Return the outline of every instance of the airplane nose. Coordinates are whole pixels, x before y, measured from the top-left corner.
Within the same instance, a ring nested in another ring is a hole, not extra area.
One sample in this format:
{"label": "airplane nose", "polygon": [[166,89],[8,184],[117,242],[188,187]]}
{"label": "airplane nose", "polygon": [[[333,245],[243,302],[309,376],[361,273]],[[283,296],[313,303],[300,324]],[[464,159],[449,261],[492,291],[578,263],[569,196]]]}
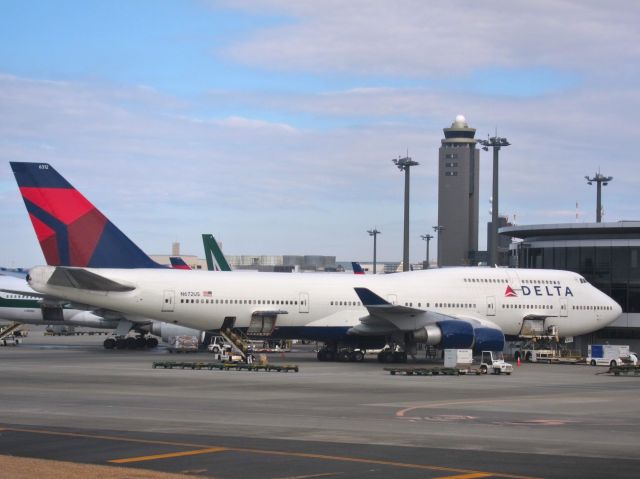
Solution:
{"label": "airplane nose", "polygon": [[617,318],[622,314],[622,309],[620,305],[617,302],[613,301],[612,302],[614,317]]}

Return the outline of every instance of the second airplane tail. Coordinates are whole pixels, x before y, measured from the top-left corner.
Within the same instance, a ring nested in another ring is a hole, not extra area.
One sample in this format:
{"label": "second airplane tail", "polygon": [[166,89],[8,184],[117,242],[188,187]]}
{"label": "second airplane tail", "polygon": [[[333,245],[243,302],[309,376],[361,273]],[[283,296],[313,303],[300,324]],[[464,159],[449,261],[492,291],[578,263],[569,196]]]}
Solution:
{"label": "second airplane tail", "polygon": [[11,162],[11,166],[32,223],[48,265],[103,268],[156,268],[163,267],[152,260],[49,164]]}

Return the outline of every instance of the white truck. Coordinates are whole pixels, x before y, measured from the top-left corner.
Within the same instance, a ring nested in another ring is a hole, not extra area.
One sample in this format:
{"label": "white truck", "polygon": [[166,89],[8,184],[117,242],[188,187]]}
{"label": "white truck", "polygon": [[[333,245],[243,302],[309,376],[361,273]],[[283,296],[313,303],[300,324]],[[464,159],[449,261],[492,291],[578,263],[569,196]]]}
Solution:
{"label": "white truck", "polygon": [[482,350],[481,357],[480,369],[483,374],[493,373],[491,374],[501,374],[503,373],[509,375],[513,372],[513,367],[510,363],[504,362],[503,352],[483,351]]}
{"label": "white truck", "polygon": [[630,351],[630,347],[627,345],[601,345],[596,344],[588,346],[588,350],[587,363],[593,366],[600,365],[615,367],[624,364],[629,364],[638,365],[638,359],[636,355]]}

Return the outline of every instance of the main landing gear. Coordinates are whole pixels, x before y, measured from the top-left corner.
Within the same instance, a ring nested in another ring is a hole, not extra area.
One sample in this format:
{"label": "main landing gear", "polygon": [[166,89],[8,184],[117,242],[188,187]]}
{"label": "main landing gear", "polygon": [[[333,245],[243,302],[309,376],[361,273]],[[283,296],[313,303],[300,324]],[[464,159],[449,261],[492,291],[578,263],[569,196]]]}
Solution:
{"label": "main landing gear", "polygon": [[384,348],[379,354],[378,352],[377,358],[378,362],[385,363],[407,363],[407,353],[403,351],[395,351],[388,348]]}
{"label": "main landing gear", "polygon": [[131,350],[138,349],[146,349],[144,348],[152,349],[157,347],[159,343],[155,337],[147,337],[140,335],[135,337],[119,337],[106,339],[103,344],[104,348],[109,350],[116,349],[127,349]]}
{"label": "main landing gear", "polygon": [[325,346],[317,352],[317,359],[320,361],[328,361],[351,362],[361,362],[364,360],[365,350],[344,348],[339,349],[336,347],[332,348],[329,346]]}

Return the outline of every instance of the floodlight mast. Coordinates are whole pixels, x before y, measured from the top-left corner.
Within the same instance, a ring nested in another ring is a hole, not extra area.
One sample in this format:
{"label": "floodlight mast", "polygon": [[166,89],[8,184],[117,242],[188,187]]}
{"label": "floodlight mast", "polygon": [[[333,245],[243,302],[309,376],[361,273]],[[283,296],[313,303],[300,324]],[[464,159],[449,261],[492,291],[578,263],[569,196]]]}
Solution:
{"label": "floodlight mast", "polygon": [[498,263],[498,236],[499,194],[499,176],[498,171],[499,150],[503,147],[511,145],[506,138],[499,137],[496,132],[496,136],[488,138],[487,140],[475,140],[478,144],[482,145],[482,150],[488,151],[489,147],[493,148],[493,177],[492,200],[492,222],[490,234],[491,240],[491,247],[489,253],[489,264],[492,266]]}
{"label": "floodlight mast", "polygon": [[437,241],[438,239],[437,252],[438,255],[437,260],[437,266],[440,267],[441,263],[441,232],[446,229],[444,228],[446,227],[439,225],[435,225],[437,226],[433,226],[433,231],[437,233]]}
{"label": "floodlight mast", "polygon": [[404,229],[403,252],[403,271],[409,271],[409,207],[410,185],[410,167],[419,165],[420,164],[407,156],[403,158],[392,159],[393,163],[397,166],[400,171],[404,171],[405,175],[404,206]]}
{"label": "floodlight mast", "polygon": [[596,182],[597,188],[596,216],[596,222],[599,223],[602,221],[602,197],[601,190],[602,186],[607,186],[609,182],[613,180],[613,177],[609,176],[609,177],[602,175],[599,170],[592,179],[588,176],[584,177],[587,181],[590,186],[594,182]]}
{"label": "floodlight mast", "polygon": [[420,235],[421,239],[426,241],[426,254],[425,265],[424,269],[428,269],[429,267],[429,245],[430,241],[435,236],[428,234],[424,235]]}
{"label": "floodlight mast", "polygon": [[371,237],[372,235],[374,240],[373,253],[373,274],[376,274],[377,270],[376,268],[377,262],[377,235],[382,233],[375,228],[371,230],[367,230],[367,231]]}

